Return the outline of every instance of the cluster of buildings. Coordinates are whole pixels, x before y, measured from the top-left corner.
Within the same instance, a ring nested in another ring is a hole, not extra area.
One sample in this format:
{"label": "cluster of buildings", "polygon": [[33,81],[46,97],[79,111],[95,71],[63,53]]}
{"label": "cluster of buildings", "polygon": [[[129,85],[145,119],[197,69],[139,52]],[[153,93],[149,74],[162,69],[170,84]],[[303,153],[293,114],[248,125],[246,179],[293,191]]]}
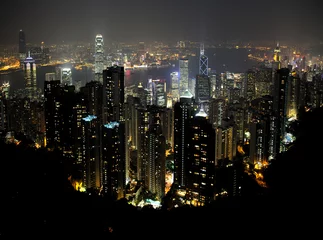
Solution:
{"label": "cluster of buildings", "polygon": [[[290,129],[290,123],[298,119],[299,112],[323,106],[322,68],[316,65],[308,66],[305,58],[299,61],[283,61],[279,46],[275,50],[273,60],[241,74],[219,73],[210,70],[204,44],[200,45],[199,71],[195,78],[189,78],[189,59],[180,58],[178,71],[171,73],[171,82],[167,92],[166,81],[149,79],[146,86],[140,84],[127,92],[124,83],[125,68],[118,65],[104,66],[103,37],[98,34],[95,39],[95,79],[83,85],[77,85],[71,81],[69,69],[61,69],[59,78],[57,73],[47,73],[42,94],[36,87],[35,60],[27,54],[22,62],[25,78],[25,87],[20,95],[8,96],[8,84],[0,86],[0,130],[4,137],[13,132],[23,133],[35,142],[36,146],[45,147],[50,150],[60,149],[65,157],[72,158],[81,171],[80,189],[84,191],[90,189],[117,199],[135,196],[139,186],[154,194],[160,202],[166,194],[166,164],[170,156],[174,164],[173,182],[181,196],[183,203],[198,205],[203,205],[213,200],[222,190],[216,189],[216,168],[231,166],[238,156],[256,169],[260,170],[274,159],[278,153],[285,151],[294,138]],[[232,195],[238,195],[241,188],[238,180],[227,192]]]}

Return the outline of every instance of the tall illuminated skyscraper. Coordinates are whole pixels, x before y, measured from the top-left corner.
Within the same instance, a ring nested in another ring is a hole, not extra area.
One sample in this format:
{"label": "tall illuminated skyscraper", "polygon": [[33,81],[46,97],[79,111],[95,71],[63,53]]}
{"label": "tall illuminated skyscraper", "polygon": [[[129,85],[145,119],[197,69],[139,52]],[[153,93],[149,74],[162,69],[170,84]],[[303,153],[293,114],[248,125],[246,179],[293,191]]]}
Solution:
{"label": "tall illuminated skyscraper", "polygon": [[179,101],[179,95],[180,97],[179,90],[179,73],[177,72],[172,72],[171,75],[171,90],[172,98],[174,103],[178,101]]}
{"label": "tall illuminated skyscraper", "polygon": [[23,65],[25,82],[25,88],[27,97],[32,101],[37,100],[37,94],[36,75],[36,67],[35,60],[30,56],[30,52],[29,51],[28,56],[24,61]]}
{"label": "tall illuminated skyscraper", "polygon": [[179,62],[179,73],[180,91],[180,95],[183,95],[189,88],[188,84],[189,72],[188,66],[189,60],[187,59],[180,59]]}
{"label": "tall illuminated skyscraper", "polygon": [[204,55],[204,46],[203,42],[200,46],[200,53],[199,70],[199,75],[203,75],[208,76],[208,57]]}
{"label": "tall illuminated skyscraper", "polygon": [[97,34],[95,40],[95,81],[100,81],[98,82],[103,83],[103,79],[104,61],[104,46],[103,37],[101,34]]}

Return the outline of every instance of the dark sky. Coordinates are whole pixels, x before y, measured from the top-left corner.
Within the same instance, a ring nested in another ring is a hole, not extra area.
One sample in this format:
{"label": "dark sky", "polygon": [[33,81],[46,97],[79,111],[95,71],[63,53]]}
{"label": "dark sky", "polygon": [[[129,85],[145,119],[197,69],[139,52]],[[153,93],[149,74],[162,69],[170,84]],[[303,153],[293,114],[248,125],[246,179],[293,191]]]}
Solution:
{"label": "dark sky", "polygon": [[281,40],[316,41],[323,40],[323,31],[322,0],[196,0],[122,0],[118,1],[104,0],[14,0],[3,0],[0,6],[0,43],[14,43],[18,41],[18,32],[20,28],[25,31],[27,42],[37,43],[43,41],[50,43],[57,43],[63,41],[92,41],[97,33],[103,34],[105,41],[122,41],[126,42],[135,41],[166,40],[175,41],[183,39],[204,40],[211,38],[218,40],[231,40],[235,39],[248,40]]}

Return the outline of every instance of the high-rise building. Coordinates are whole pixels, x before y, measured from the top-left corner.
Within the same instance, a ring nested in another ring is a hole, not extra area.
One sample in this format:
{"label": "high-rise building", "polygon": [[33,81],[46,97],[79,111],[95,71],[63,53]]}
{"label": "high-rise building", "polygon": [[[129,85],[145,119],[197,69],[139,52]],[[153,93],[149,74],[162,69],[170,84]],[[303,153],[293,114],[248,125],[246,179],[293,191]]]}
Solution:
{"label": "high-rise building", "polygon": [[146,179],[145,184],[150,192],[155,193],[160,201],[161,201],[165,194],[165,178],[166,170],[165,172],[166,162],[165,156],[166,150],[166,144],[165,137],[162,130],[162,121],[161,116],[163,112],[163,108],[160,108],[155,106],[151,106],[149,110],[149,129],[147,133],[148,140],[147,153],[148,159],[147,157]]}
{"label": "high-rise building", "polygon": [[186,200],[190,202],[193,205],[198,206],[202,206],[210,202],[214,199],[215,181],[215,152],[214,148],[215,144],[215,131],[211,123],[208,122],[207,115],[203,109],[200,110],[193,118],[190,125],[188,133],[188,142],[187,146],[188,156],[186,160],[187,171]]}
{"label": "high-rise building", "polygon": [[177,72],[172,72],[171,75],[171,94],[173,102],[174,103],[178,101],[179,101],[179,95],[180,97],[179,90],[179,73]]}
{"label": "high-rise building", "polygon": [[50,72],[52,73],[46,73],[45,76],[45,81],[50,81],[57,80],[56,75],[56,73],[54,72]]}
{"label": "high-rise building", "polygon": [[287,68],[281,68],[276,71],[275,76],[274,88],[272,89],[274,90],[273,95],[273,109],[275,114],[276,122],[275,127],[276,133],[275,146],[275,150],[276,154],[280,153],[280,152],[284,151],[283,139],[284,139],[286,132],[286,122],[287,118],[286,105],[286,88],[290,74],[290,70]]}
{"label": "high-rise building", "polygon": [[2,83],[4,84],[0,85],[0,134],[1,134],[5,133],[8,129],[8,95],[9,87],[10,87],[9,83]]}
{"label": "high-rise building", "polygon": [[61,79],[61,83],[64,87],[64,85],[68,85],[69,86],[73,84],[72,79],[72,69],[70,68],[61,68],[61,75],[60,73],[61,78],[60,81]]}
{"label": "high-rise building", "polygon": [[104,44],[103,37],[101,34],[97,34],[95,40],[95,65],[95,81],[103,82],[103,77],[102,73],[104,69]]}
{"label": "high-rise building", "polygon": [[123,110],[124,106],[124,67],[119,66],[115,65],[103,71],[103,92],[104,100],[103,98],[104,112],[104,119],[105,123],[112,121],[124,121],[124,114]]}
{"label": "high-rise building", "polygon": [[206,75],[197,75],[196,79],[195,92],[195,97],[196,101],[200,103],[209,101],[211,97],[211,87],[210,78]]}
{"label": "high-rise building", "polygon": [[60,112],[61,100],[59,97],[61,93],[61,91],[60,80],[55,80],[51,81],[45,81],[44,88],[45,105],[44,107],[45,111],[46,133],[46,144],[49,148],[53,148],[59,145],[61,138],[61,130],[60,132],[61,126],[61,117]]}
{"label": "high-rise building", "polygon": [[184,95],[181,96],[179,102],[175,103],[174,110],[174,169],[174,183],[180,186],[186,186],[187,177],[187,160],[188,152],[186,148],[189,140],[188,137],[189,131],[189,126],[191,118],[193,117],[195,112],[194,107],[194,103],[192,94],[187,90]]}
{"label": "high-rise building", "polygon": [[36,68],[35,60],[30,56],[30,52],[29,51],[28,56],[24,61],[23,66],[24,71],[25,85],[26,97],[27,97],[32,101],[38,100],[37,99],[37,95]]}
{"label": "high-rise building", "polygon": [[100,135],[100,124],[96,116],[92,115],[88,115],[82,119],[82,135],[83,143],[82,147],[83,159],[83,183],[85,188],[90,189],[99,189],[101,186],[101,176],[102,172],[101,155],[101,151],[100,146],[101,148]]}
{"label": "high-rise building", "polygon": [[203,42],[200,46],[200,51],[199,68],[199,75],[203,75],[208,76],[208,57],[205,55],[204,44]]}
{"label": "high-rise building", "polygon": [[179,72],[180,94],[181,95],[185,93],[185,91],[189,89],[188,80],[189,82],[189,70],[188,66],[189,64],[189,60],[187,59],[180,59],[179,62]]}
{"label": "high-rise building", "polygon": [[92,82],[88,82],[85,86],[80,89],[80,91],[83,95],[87,103],[87,110],[88,114],[97,116],[98,120],[101,124],[103,121],[103,113],[102,115],[103,107],[102,109],[103,101],[103,87],[101,83],[96,81],[90,81]]}
{"label": "high-rise building", "polygon": [[[103,71],[103,124],[108,124],[108,126],[112,126],[111,124],[117,123],[117,131],[112,133],[117,136],[118,140],[115,144],[117,144],[119,153],[118,154],[119,157],[116,163],[117,167],[117,179],[114,181],[118,181],[113,186],[117,186],[116,193],[117,199],[121,198],[125,196],[126,176],[126,156],[125,152],[127,148],[126,143],[125,129],[124,100],[125,96],[124,83],[124,68],[116,65],[110,67]],[[108,146],[102,146],[105,147],[110,147]]]}

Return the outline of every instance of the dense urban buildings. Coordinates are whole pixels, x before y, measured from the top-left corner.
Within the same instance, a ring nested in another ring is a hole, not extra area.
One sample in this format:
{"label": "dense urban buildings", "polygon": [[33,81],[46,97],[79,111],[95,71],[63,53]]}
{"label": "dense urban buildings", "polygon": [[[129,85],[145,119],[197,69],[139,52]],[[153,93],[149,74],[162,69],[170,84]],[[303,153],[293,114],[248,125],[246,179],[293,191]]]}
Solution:
{"label": "dense urban buildings", "polygon": [[[307,49],[286,44],[257,45],[249,42],[217,42],[212,40],[198,41],[181,40],[172,43],[141,41],[133,43],[115,42],[99,33],[91,37],[92,41],[87,43],[30,44],[24,30],[17,33],[15,47],[10,53],[9,48],[0,49],[0,134],[3,146],[18,147],[22,153],[15,155],[22,159],[27,148],[26,156],[47,160],[62,165],[61,182],[54,177],[57,170],[46,165],[38,177],[46,182],[51,177],[56,180],[47,187],[28,174],[28,163],[21,174],[26,178],[22,184],[29,187],[46,189],[46,194],[42,195],[30,190],[40,199],[48,197],[55,199],[55,181],[69,193],[78,194],[85,197],[69,199],[81,213],[90,211],[90,204],[101,206],[103,199],[130,209],[170,211],[177,209],[212,207],[224,203],[235,207],[248,201],[248,207],[254,206],[253,212],[261,211],[259,206],[271,204],[278,200],[274,196],[286,196],[283,191],[278,193],[270,188],[270,184],[277,186],[281,183],[266,181],[267,171],[289,154],[299,144],[298,139],[307,136],[315,138],[303,129],[301,122],[316,119],[309,114],[315,114],[323,105],[323,56],[312,52]],[[217,53],[224,50],[237,51],[243,49],[242,63],[253,63],[241,71],[233,71],[224,63],[219,71],[215,64]],[[10,198],[17,199],[20,191],[10,191]],[[138,220],[121,214],[127,222]],[[299,190],[301,195],[311,194],[304,188]],[[290,163],[283,171],[287,173],[294,165]],[[314,155],[307,149],[302,154]],[[85,219],[77,219],[81,224]],[[270,196],[266,201],[263,196]]]}

